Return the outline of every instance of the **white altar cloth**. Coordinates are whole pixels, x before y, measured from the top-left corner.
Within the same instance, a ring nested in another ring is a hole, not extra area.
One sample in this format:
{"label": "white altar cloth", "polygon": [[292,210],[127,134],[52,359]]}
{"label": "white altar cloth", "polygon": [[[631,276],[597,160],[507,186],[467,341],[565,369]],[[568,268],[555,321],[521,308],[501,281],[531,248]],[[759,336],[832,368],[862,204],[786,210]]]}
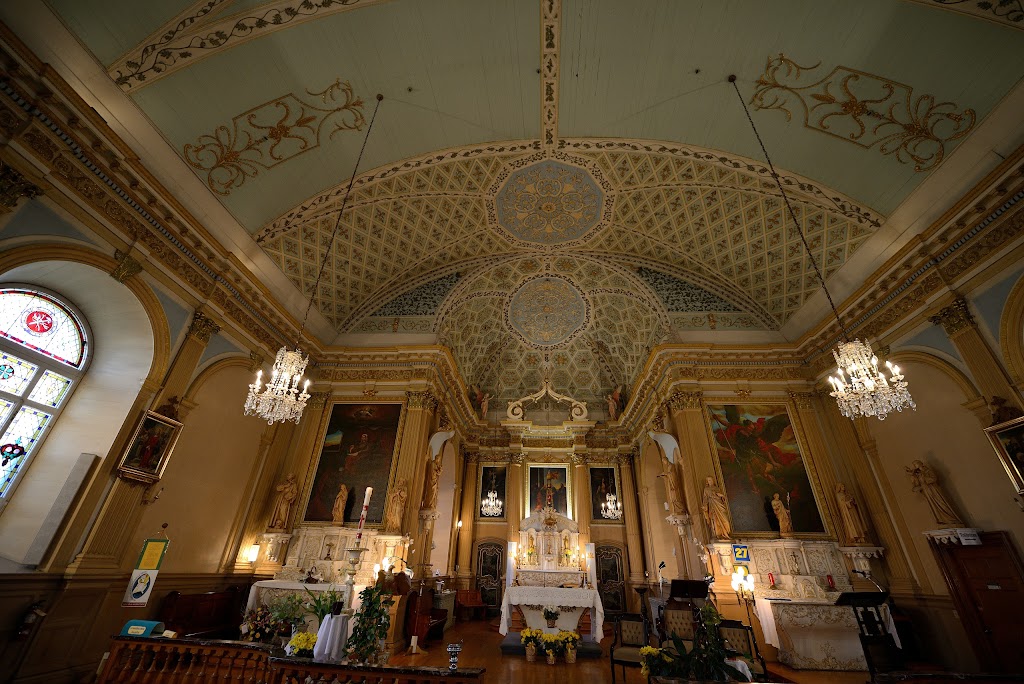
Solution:
{"label": "white altar cloth", "polygon": [[[540,622],[535,627],[540,627],[545,624],[540,610],[526,606],[550,606],[575,607],[591,610],[591,634],[595,642],[600,642],[603,637],[604,610],[599,594],[594,589],[529,586],[514,586],[506,589],[502,605],[501,619],[499,631],[503,636],[508,634],[511,620],[512,606],[517,605],[522,609],[528,625],[534,628],[533,622]],[[578,614],[563,611],[559,618],[557,625],[560,629],[575,630],[582,615],[582,609]]]}
{"label": "white altar cloth", "polygon": [[347,590],[346,585],[342,584],[321,583],[307,584],[301,582],[284,580],[263,580],[253,584],[250,590],[246,606],[246,611],[252,610],[259,604],[266,604],[269,598],[289,593],[299,593],[304,600],[309,598],[305,591],[307,589],[312,592],[322,592],[331,589],[344,595]]}

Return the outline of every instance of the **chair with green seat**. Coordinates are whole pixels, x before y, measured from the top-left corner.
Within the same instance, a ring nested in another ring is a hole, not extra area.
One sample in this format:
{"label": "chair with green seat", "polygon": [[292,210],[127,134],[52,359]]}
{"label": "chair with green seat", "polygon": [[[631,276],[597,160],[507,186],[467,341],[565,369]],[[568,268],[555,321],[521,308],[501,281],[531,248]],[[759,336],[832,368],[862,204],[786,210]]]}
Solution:
{"label": "chair with green seat", "polygon": [[649,633],[647,621],[640,613],[623,613],[615,624],[615,638],[610,649],[610,655],[612,674],[612,684],[615,684],[615,668],[617,664],[622,666],[623,678],[626,678],[625,666],[636,667],[641,667],[640,648],[649,645]]}
{"label": "chair with green seat", "polygon": [[736,654],[747,663],[755,680],[765,680],[767,673],[765,661],[759,651],[752,627],[741,622],[733,620],[723,620],[719,625],[719,632],[727,650]]}

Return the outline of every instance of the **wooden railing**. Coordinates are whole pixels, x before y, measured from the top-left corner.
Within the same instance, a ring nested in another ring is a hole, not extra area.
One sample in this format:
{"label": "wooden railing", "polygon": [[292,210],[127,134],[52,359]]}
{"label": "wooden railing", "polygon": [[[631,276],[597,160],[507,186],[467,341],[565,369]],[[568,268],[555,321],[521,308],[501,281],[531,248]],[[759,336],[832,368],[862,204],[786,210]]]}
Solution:
{"label": "wooden railing", "polygon": [[462,668],[450,672],[447,668],[316,663],[308,659],[272,657],[274,649],[268,645],[229,641],[126,637],[115,637],[111,643],[110,653],[97,684],[119,683],[145,684],[302,684],[339,681],[354,684],[483,684],[485,670],[481,668]]}

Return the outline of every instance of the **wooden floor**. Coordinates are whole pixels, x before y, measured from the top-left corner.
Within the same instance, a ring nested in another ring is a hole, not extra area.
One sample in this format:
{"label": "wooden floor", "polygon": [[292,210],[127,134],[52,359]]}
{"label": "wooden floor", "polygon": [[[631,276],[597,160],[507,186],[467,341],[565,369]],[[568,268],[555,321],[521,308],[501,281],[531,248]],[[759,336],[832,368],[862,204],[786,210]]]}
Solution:
{"label": "wooden floor", "polygon": [[[458,665],[465,667],[482,667],[487,669],[486,681],[490,684],[504,684],[508,682],[531,682],[557,684],[598,684],[612,681],[608,652],[612,637],[607,637],[602,641],[603,657],[599,659],[579,659],[576,664],[570,665],[562,661],[550,666],[540,657],[537,662],[527,663],[524,656],[504,656],[499,649],[502,637],[491,623],[482,621],[455,624],[446,634],[444,642],[433,640],[426,646],[428,654],[395,656],[391,660],[391,664],[441,666],[448,665],[447,643],[462,641],[463,646]],[[784,666],[771,663],[769,669],[781,676],[778,681],[788,680],[800,684],[863,684],[869,680],[867,672],[830,672],[793,670]],[[622,678],[622,668],[616,668],[616,684],[647,684],[637,668],[626,668],[626,679]]]}

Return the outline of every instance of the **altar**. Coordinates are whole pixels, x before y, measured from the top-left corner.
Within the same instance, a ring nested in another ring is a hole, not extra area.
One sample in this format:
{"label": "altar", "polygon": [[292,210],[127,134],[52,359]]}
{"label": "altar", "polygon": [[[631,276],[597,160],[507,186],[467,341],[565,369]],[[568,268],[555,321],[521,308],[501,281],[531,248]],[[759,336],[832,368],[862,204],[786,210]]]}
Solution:
{"label": "altar", "polygon": [[578,524],[551,508],[545,508],[522,520],[520,525],[518,545],[514,560],[516,564],[515,582],[519,585],[553,587],[583,587],[583,566],[585,559],[579,544]]}
{"label": "altar", "polygon": [[600,642],[603,636],[604,608],[598,593],[595,589],[530,586],[514,586],[507,589],[502,603],[501,618],[499,633],[507,636],[510,627],[513,607],[518,605],[529,628],[546,630],[547,625],[542,613],[545,606],[557,607],[559,615],[554,631],[559,630],[576,631],[585,611],[590,609],[591,623],[591,636],[595,642]]}

